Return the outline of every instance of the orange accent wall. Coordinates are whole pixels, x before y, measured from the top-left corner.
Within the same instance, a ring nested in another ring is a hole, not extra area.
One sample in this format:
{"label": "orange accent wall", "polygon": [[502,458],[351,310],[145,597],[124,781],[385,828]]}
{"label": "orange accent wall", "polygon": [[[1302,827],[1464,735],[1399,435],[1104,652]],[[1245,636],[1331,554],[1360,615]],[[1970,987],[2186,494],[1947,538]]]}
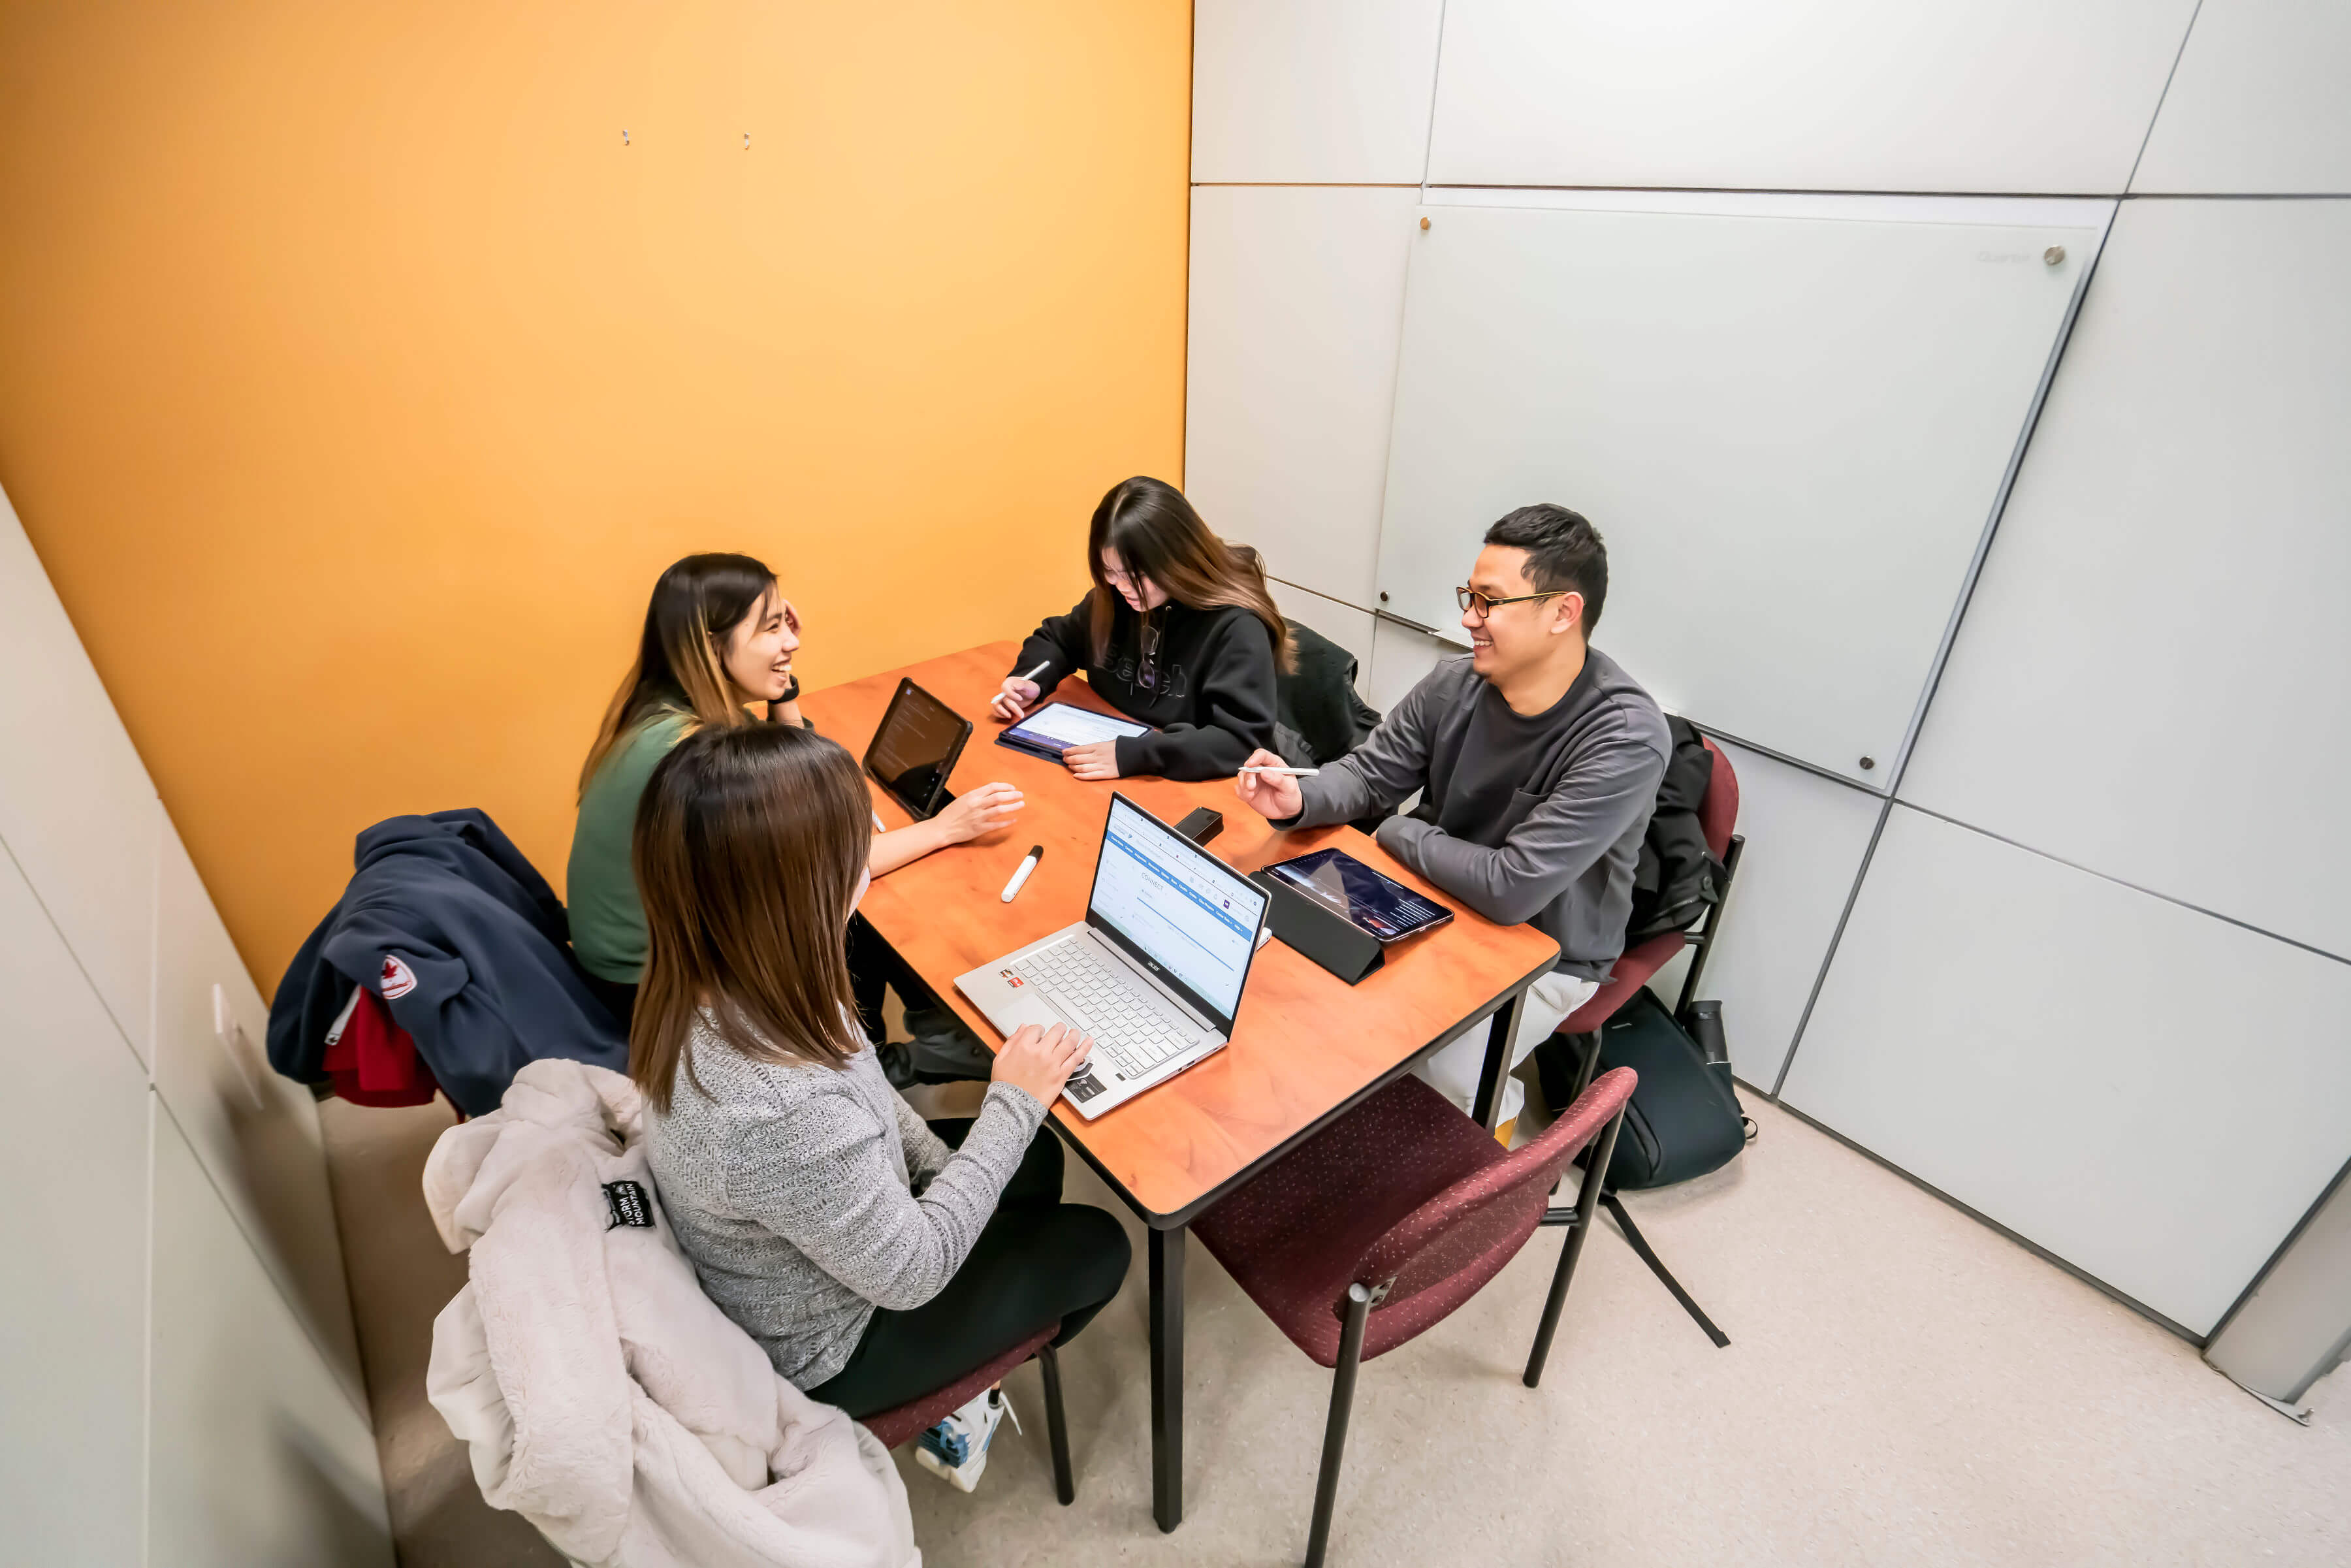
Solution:
{"label": "orange accent wall", "polygon": [[1134,472],[1181,480],[1190,17],[1184,0],[894,0],[891,5],[479,0],[23,0],[0,10],[0,476],[264,991],[347,879],[353,833],[389,814],[483,806],[560,887],[576,770],[664,564],[690,549],[742,549],[776,565],[807,622],[802,678],[816,686],[1024,630],[1083,591],[1083,524],[1102,489]]}

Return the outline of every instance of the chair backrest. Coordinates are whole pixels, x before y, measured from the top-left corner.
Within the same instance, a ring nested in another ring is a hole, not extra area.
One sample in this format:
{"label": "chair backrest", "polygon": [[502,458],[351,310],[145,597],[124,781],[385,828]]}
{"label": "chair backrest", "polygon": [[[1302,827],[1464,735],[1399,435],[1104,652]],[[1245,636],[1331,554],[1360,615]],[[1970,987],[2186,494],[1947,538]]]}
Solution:
{"label": "chair backrest", "polygon": [[1358,664],[1353,654],[1301,622],[1288,621],[1297,659],[1294,669],[1276,672],[1278,718],[1304,742],[1310,764],[1332,762],[1354,748],[1376,724],[1380,716],[1364,702],[1353,687]]}
{"label": "chair backrest", "polygon": [[[1537,1137],[1499,1161],[1457,1181],[1393,1225],[1366,1249],[1349,1279],[1373,1290],[1375,1312],[1391,1311],[1504,1248],[1513,1254],[1540,1223],[1552,1189],[1572,1157],[1593,1141],[1630,1098],[1637,1078],[1630,1069],[1619,1068],[1602,1075]],[[1343,1314],[1346,1302],[1342,1295],[1333,1309]]]}
{"label": "chair backrest", "polygon": [[1711,759],[1712,770],[1707,792],[1698,810],[1700,826],[1710,853],[1719,862],[1727,856],[1730,840],[1735,831],[1739,806],[1739,781],[1728,757],[1708,738],[1705,742]]}

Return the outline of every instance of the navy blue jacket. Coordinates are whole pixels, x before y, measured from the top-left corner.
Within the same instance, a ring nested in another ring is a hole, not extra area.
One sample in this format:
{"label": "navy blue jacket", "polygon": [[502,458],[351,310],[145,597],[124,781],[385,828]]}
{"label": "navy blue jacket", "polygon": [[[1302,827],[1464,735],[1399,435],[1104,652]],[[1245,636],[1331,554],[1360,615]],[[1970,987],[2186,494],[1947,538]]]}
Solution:
{"label": "navy blue jacket", "polygon": [[388,819],[358,836],[354,875],[342,898],[305,942],[277,988],[270,1015],[267,1046],[272,1067],[300,1082],[324,1082],[325,1036],[358,983],[378,992],[451,1102],[469,1116],[496,1110],[516,1071],[531,1059],[569,1058],[625,1072],[629,1055],[625,1032],[589,988],[570,952],[564,908],[544,879],[484,812],[466,809]]}

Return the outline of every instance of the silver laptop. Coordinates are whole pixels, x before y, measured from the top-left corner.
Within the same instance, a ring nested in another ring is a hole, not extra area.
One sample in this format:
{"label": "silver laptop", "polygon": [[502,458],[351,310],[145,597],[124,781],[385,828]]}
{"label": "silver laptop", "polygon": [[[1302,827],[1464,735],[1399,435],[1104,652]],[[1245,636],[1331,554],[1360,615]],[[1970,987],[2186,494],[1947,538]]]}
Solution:
{"label": "silver laptop", "polygon": [[1258,943],[1270,896],[1245,877],[1123,796],[1113,793],[1085,919],[956,979],[956,987],[1006,1038],[1025,1025],[1071,1024],[1094,1037],[1093,1051],[1064,1088],[1063,1097],[1090,1120],[1185,1070],[1227,1043]]}

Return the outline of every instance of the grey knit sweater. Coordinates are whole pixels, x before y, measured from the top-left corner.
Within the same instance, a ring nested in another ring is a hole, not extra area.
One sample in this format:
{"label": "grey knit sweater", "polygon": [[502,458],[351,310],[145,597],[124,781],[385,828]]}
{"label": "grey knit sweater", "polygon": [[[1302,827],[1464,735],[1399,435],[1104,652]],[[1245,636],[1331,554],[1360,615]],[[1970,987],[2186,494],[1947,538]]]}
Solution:
{"label": "grey knit sweater", "polygon": [[875,1308],[909,1310],[933,1298],[962,1265],[1047,1112],[1036,1099],[1012,1085],[993,1084],[960,1150],[950,1151],[887,1082],[871,1050],[859,1052],[845,1068],[752,1061],[697,1024],[688,1049],[702,1091],[680,1066],[668,1114],[648,1110],[646,1144],[653,1171],[674,1229],[710,1297],[763,1347],[781,1375],[804,1390],[831,1378],[847,1364]]}

